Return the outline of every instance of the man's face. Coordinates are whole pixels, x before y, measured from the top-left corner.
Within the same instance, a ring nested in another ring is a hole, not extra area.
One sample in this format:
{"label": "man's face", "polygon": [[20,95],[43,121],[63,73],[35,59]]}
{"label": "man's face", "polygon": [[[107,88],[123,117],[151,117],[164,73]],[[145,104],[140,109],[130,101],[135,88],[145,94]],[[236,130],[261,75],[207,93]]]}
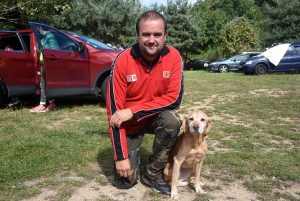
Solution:
{"label": "man's face", "polygon": [[137,36],[137,41],[138,41],[141,52],[142,55],[149,61],[153,61],[160,53],[163,47],[166,40],[167,34],[164,30],[164,23],[162,19],[157,19],[159,20],[146,20],[148,21],[141,20],[139,26],[139,32]]}
{"label": "man's face", "polygon": [[44,30],[40,27],[39,26],[38,30],[42,36],[43,35],[45,34]]}

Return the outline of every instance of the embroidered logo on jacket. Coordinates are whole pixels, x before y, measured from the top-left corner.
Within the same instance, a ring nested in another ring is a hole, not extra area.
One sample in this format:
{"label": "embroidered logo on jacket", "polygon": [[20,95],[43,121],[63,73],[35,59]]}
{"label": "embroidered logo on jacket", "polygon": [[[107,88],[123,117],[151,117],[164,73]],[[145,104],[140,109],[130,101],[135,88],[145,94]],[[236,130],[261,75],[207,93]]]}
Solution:
{"label": "embroidered logo on jacket", "polygon": [[163,77],[166,78],[170,78],[171,72],[172,71],[163,71]]}
{"label": "embroidered logo on jacket", "polygon": [[126,76],[127,80],[127,82],[133,82],[137,81],[137,77],[136,74],[132,74],[134,75],[128,75]]}

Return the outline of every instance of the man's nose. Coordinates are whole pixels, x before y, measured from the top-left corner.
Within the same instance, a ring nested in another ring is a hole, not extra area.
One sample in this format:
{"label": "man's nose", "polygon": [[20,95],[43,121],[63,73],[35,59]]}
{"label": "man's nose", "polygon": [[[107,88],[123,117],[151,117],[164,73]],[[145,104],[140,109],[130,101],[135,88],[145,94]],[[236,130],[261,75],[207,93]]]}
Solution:
{"label": "man's nose", "polygon": [[153,43],[155,42],[155,38],[154,35],[150,35],[148,39],[148,42]]}

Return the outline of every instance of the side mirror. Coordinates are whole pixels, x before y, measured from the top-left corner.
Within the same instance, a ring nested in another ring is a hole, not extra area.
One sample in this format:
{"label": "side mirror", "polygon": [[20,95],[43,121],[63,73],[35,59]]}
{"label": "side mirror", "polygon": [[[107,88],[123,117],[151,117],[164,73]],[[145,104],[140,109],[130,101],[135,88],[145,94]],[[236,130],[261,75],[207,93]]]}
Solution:
{"label": "side mirror", "polygon": [[86,45],[84,43],[80,42],[78,44],[80,45],[78,46],[79,52],[81,52],[85,50],[86,49]]}

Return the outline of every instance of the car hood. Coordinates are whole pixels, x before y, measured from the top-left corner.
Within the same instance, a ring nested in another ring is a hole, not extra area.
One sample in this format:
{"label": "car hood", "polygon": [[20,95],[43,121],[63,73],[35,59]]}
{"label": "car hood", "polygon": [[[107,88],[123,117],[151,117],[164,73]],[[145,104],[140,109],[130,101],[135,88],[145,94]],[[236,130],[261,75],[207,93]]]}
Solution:
{"label": "car hood", "polygon": [[261,54],[260,55],[260,56],[264,56],[266,58],[272,63],[276,66],[277,66],[284,55],[288,49],[290,45],[289,43],[284,43],[286,44],[281,44],[273,47],[269,49]]}

